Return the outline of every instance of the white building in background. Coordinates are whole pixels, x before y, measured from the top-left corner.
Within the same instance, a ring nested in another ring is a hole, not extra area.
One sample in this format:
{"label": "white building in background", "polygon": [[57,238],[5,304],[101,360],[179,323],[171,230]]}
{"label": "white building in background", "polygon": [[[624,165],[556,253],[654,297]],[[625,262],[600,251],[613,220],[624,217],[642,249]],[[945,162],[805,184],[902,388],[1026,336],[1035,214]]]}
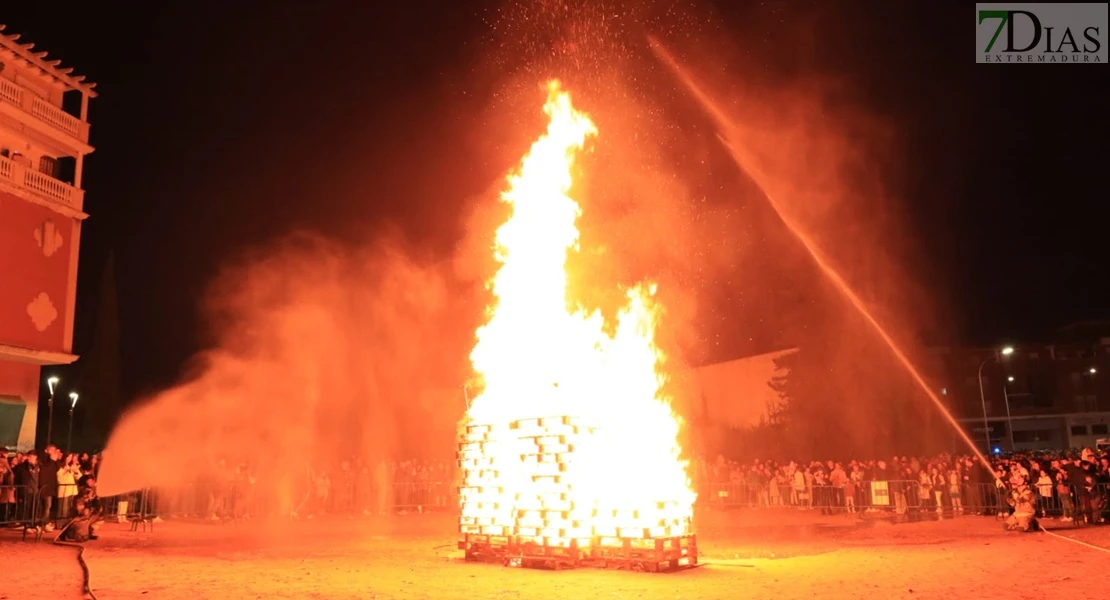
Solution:
{"label": "white building in background", "polygon": [[757,426],[770,416],[781,401],[777,392],[770,387],[772,378],[786,374],[786,370],[778,368],[775,361],[799,350],[787,349],[698,367],[676,374],[673,379],[680,399],[683,403],[679,410],[688,418],[730,429],[739,429]]}

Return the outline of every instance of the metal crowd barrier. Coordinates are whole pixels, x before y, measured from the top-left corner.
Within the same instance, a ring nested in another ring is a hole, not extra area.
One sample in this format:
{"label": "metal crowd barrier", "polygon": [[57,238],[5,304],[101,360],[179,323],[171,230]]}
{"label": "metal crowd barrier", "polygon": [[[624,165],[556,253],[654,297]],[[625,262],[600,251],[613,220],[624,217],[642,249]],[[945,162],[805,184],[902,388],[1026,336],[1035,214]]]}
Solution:
{"label": "metal crowd barrier", "polygon": [[[454,510],[457,505],[457,488],[453,482],[396,482],[384,491],[367,484],[338,486],[319,496],[316,489],[267,489],[270,494],[255,494],[252,486],[244,488],[231,485],[193,484],[174,489],[144,489],[97,500],[104,520],[131,523],[133,529],[151,527],[158,516],[239,521],[251,517],[422,512]],[[945,518],[966,514],[1006,515],[1010,509],[1007,499],[1009,491],[990,482],[931,487],[914,480],[863,481],[847,486],[808,486],[795,488],[792,484],[751,484],[733,481],[700,483],[698,503],[702,508],[788,508],[817,510],[823,513],[879,512],[910,520],[937,517]],[[44,488],[34,489],[24,486],[1,486],[0,491],[0,527],[22,527],[24,540],[30,534],[39,540],[46,522],[60,523],[75,513],[64,493],[51,499],[50,513],[45,513]],[[1035,486],[1038,510],[1042,515],[1084,519],[1091,523],[1108,517],[1109,486],[1101,483],[1090,491],[1073,489],[1070,494],[1059,495],[1055,485],[1046,496]]]}
{"label": "metal crowd barrier", "polygon": [[29,486],[11,486],[0,486],[0,512],[0,526],[7,527],[23,527],[25,539],[27,529],[34,527],[39,520],[40,508],[40,489]]}
{"label": "metal crowd barrier", "polygon": [[[889,480],[885,481],[866,481],[844,486],[795,486],[791,484],[751,484],[733,481],[704,483],[699,486],[699,504],[705,507],[722,509],[787,507],[819,510],[826,512],[892,511],[898,514],[919,515],[930,512],[947,517],[964,514],[1004,514],[1009,512],[1009,489],[993,483],[964,483],[956,486],[946,485],[940,486],[924,485],[916,480]],[[1081,492],[1071,485],[1071,493],[1060,495],[1054,483],[1046,495],[1038,486],[1033,486],[1038,512],[1043,516],[1056,516],[1072,518],[1081,511],[1077,503],[1090,502],[1083,512],[1094,516],[1105,515],[1110,506],[1110,485],[1098,484],[1093,490]]]}
{"label": "metal crowd barrier", "polygon": [[198,519],[238,521],[268,515],[302,516],[332,514],[372,514],[390,512],[420,512],[449,510],[457,506],[457,493],[454,482],[396,482],[383,491],[375,486],[352,482],[347,485],[333,485],[324,493],[312,486],[277,485],[272,487],[223,483],[196,483],[170,489],[149,489],[142,492],[143,496],[129,495],[101,499],[106,515],[133,520],[144,514]]}
{"label": "metal crowd barrier", "polygon": [[[351,514],[393,512],[417,512],[451,510],[457,505],[457,489],[452,482],[395,482],[384,493],[370,485],[335,486],[322,493],[314,489],[287,489],[284,494],[255,494],[229,485],[195,484],[172,490],[146,490],[146,508],[140,509],[138,498],[120,497],[106,500],[106,512],[135,518],[137,511],[189,518],[232,519],[276,514],[293,515]],[[994,514],[1008,512],[1007,490],[992,483],[961,484],[957,488],[924,486],[917,480],[863,481],[849,486],[808,486],[795,489],[791,484],[756,485],[739,482],[705,482],[697,486],[699,507],[724,509],[781,507],[819,510],[826,512],[890,511],[899,514],[919,515],[930,512],[946,516],[965,514]],[[1050,516],[1064,516],[1069,498],[1059,499],[1054,486],[1049,497],[1038,498],[1038,509]],[[125,509],[113,508],[122,502],[127,504]]]}
{"label": "metal crowd barrier", "polygon": [[[0,527],[22,529],[24,541],[30,534],[39,540],[49,526],[59,527],[77,514],[78,485],[74,484],[59,484],[55,486],[42,486],[35,488],[28,486],[0,486]],[[154,518],[150,490],[141,490],[109,498],[98,498],[99,510],[102,516],[123,520],[142,521]]]}

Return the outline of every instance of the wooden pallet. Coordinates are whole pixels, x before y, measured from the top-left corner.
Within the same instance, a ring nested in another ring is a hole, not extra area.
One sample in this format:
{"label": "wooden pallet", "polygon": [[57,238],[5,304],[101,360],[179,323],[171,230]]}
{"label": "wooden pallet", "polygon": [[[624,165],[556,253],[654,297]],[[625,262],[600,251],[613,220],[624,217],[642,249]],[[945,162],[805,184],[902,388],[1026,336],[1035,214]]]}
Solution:
{"label": "wooden pallet", "polygon": [[592,566],[610,568],[614,567],[647,572],[672,572],[697,565],[698,556],[696,536],[691,534],[666,538],[657,538],[648,540],[624,539],[619,547],[614,545],[598,545],[592,548],[589,558]]}
{"label": "wooden pallet", "polygon": [[677,571],[696,566],[698,562],[696,535],[690,535],[648,540],[624,539],[620,546],[605,546],[593,545],[588,549],[581,549],[574,545],[567,547],[551,546],[529,542],[521,543],[513,536],[493,536],[474,534],[465,534],[458,544],[467,562],[488,562],[517,567],[559,570],[567,568],[591,567],[661,573]]}

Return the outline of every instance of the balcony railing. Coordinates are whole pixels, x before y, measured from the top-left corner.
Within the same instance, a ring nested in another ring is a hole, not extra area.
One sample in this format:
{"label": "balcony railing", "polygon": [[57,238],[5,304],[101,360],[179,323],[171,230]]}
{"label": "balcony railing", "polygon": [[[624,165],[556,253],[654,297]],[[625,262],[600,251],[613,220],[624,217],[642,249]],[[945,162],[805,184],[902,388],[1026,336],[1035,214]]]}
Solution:
{"label": "balcony railing", "polygon": [[84,191],[69,185],[50,176],[4,157],[0,156],[0,183],[10,183],[29,191],[43,198],[59,203],[76,210],[80,210],[83,204]]}
{"label": "balcony railing", "polygon": [[88,143],[89,124],[67,113],[13,82],[0,77],[0,102],[4,102],[20,108],[25,112],[42,122],[84,143]]}

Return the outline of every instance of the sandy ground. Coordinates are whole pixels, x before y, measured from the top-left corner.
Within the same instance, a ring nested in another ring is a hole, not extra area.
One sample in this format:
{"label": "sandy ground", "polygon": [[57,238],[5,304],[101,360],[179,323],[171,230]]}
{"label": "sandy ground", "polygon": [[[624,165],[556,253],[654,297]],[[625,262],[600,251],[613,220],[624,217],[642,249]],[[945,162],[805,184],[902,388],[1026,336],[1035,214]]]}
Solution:
{"label": "sandy ground", "polygon": [[[980,517],[896,525],[844,515],[827,517],[797,511],[739,511],[698,515],[699,543],[705,566],[669,575],[586,569],[554,572],[465,563],[455,545],[452,515],[412,515],[387,518],[296,522],[268,532],[259,526],[179,522],[159,523],[155,532],[135,533],[123,525],[106,525],[101,539],[88,545],[85,555],[91,571],[93,590],[100,599],[396,598],[601,599],[802,598],[973,598],[1042,599],[1047,597],[1100,598],[1110,586],[1110,555],[1041,534],[1009,534],[994,518]],[[81,598],[81,575],[74,548],[19,542],[17,533],[0,533],[0,599]],[[1057,532],[1110,548],[1110,526],[1075,530],[1065,527]]]}

